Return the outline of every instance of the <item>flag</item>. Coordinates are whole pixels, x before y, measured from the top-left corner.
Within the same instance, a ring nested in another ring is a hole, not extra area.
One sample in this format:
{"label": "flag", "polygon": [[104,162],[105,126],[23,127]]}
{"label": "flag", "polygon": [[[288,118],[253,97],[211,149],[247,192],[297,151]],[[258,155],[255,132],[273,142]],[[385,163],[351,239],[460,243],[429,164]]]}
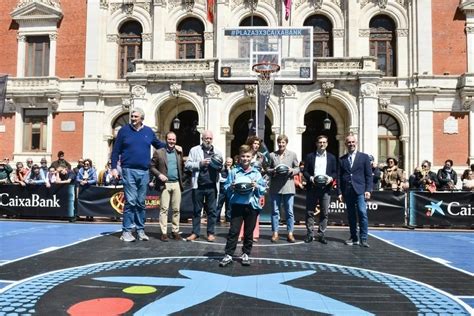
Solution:
{"label": "flag", "polygon": [[285,2],[285,19],[288,20],[291,14],[291,12],[292,0],[284,0]]}
{"label": "flag", "polygon": [[212,23],[214,22],[214,12],[215,0],[207,0],[207,20]]}
{"label": "flag", "polygon": [[8,75],[3,75],[5,76],[0,76],[0,116],[2,116],[4,111],[6,94],[7,82]]}

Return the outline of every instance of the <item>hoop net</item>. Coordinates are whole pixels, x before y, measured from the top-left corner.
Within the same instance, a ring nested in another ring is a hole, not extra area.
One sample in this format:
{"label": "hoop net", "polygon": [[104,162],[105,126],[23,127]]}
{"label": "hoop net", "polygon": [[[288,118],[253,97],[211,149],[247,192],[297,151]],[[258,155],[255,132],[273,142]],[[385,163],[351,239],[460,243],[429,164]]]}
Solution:
{"label": "hoop net", "polygon": [[274,74],[280,70],[280,66],[278,64],[270,63],[258,63],[252,66],[252,70],[258,74],[257,78],[258,82],[259,93],[264,96],[268,98],[273,91],[274,83]]}

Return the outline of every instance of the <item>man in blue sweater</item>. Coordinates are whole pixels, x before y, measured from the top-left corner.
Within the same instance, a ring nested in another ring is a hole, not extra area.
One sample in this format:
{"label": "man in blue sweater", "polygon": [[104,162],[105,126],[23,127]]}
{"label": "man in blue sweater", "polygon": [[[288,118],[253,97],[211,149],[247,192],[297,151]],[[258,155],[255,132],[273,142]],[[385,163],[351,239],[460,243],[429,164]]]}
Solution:
{"label": "man in blue sweater", "polygon": [[131,115],[131,123],[122,127],[119,131],[114,145],[111,158],[112,176],[117,179],[119,175],[117,168],[117,164],[119,160],[121,165],[125,200],[126,200],[123,213],[122,232],[121,240],[127,242],[131,242],[136,240],[132,233],[132,228],[135,224],[138,240],[149,241],[149,237],[144,233],[145,217],[145,201],[147,189],[149,181],[150,149],[150,144],[157,149],[165,147],[167,145],[158,139],[151,128],[143,124],[144,116],[144,111],[140,108],[133,108]]}

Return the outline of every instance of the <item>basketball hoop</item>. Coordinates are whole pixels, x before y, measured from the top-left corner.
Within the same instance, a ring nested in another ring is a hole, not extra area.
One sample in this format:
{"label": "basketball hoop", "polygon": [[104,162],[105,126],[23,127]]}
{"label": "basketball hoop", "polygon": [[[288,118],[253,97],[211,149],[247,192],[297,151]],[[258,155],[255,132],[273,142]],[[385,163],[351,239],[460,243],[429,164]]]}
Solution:
{"label": "basketball hoop", "polygon": [[280,70],[280,66],[278,64],[263,62],[265,63],[258,63],[253,65],[252,70],[258,74],[258,81],[259,93],[268,99],[273,90],[274,82],[274,74]]}

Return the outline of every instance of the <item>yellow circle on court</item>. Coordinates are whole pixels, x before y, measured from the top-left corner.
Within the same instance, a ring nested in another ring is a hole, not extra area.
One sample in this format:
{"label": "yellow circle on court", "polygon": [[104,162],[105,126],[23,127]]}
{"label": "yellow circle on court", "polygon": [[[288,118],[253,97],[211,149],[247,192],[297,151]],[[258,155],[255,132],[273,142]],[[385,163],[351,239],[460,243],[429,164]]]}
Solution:
{"label": "yellow circle on court", "polygon": [[156,292],[158,290],[154,287],[150,286],[133,286],[123,289],[124,294],[125,293],[132,294],[148,294]]}

